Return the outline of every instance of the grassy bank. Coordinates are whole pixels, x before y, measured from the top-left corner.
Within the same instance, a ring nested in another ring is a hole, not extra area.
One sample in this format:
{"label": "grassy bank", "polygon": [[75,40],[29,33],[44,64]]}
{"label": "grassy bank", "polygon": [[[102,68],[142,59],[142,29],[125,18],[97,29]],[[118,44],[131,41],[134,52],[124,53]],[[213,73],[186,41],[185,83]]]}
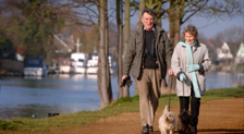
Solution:
{"label": "grassy bank", "polygon": [[[138,112],[138,97],[136,96],[137,97],[127,98],[121,99],[115,102],[114,102],[108,107],[102,110],[98,111],[92,111],[94,112],[89,111],[85,111],[72,114],[56,116],[56,117],[41,119],[37,119],[17,118],[9,120],[0,120],[0,130],[8,130],[19,131],[17,130],[23,131],[21,130],[27,131],[46,130],[49,128],[65,127],[76,126],[81,126],[88,123],[104,118],[121,113],[126,112]],[[211,90],[207,91],[206,95],[203,97],[203,101],[206,101],[212,99],[230,98],[233,97],[244,97],[244,87],[239,87],[237,88],[219,89]],[[167,103],[169,98],[168,95],[167,95],[160,97],[160,105],[163,105]],[[171,101],[174,106],[174,103],[178,103],[178,99],[175,95],[171,95]]]}

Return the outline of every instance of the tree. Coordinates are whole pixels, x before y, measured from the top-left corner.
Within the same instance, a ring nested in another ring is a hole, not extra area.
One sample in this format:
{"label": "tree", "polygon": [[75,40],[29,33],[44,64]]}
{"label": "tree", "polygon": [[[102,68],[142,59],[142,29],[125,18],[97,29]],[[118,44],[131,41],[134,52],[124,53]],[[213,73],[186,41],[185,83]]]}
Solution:
{"label": "tree", "polygon": [[228,16],[235,15],[242,15],[244,12],[243,7],[240,0],[225,0],[221,1],[215,0],[209,1],[211,0],[177,0],[179,1],[172,0],[168,0],[170,5],[168,9],[166,9],[168,17],[169,17],[170,31],[170,37],[173,42],[173,44],[176,44],[180,38],[179,34],[181,25],[188,21],[191,18],[196,15],[200,15],[206,17],[220,17],[224,15],[230,15]]}
{"label": "tree", "polygon": [[160,26],[161,28],[162,22],[162,17],[165,13],[165,9],[164,11],[163,8],[164,3],[168,2],[164,0],[145,0],[145,7],[151,9],[155,12],[155,20],[156,24]]}
{"label": "tree", "polygon": [[52,35],[61,27],[63,23],[62,18],[58,15],[59,10],[49,3],[48,0],[38,1],[40,0],[24,0],[16,1],[18,0],[14,0],[10,1],[6,1],[5,3],[9,8],[10,6],[9,12],[10,16],[5,16],[8,17],[13,21],[6,32],[9,33],[15,33],[10,35],[12,36],[16,36],[18,45],[21,45],[26,48],[26,55],[39,56],[47,57],[47,56],[53,52],[49,52],[52,42]]}
{"label": "tree", "polygon": [[[129,45],[130,39],[130,34],[131,36],[130,31],[130,0],[125,0],[125,10],[124,14],[125,18],[123,19],[125,19],[125,23],[123,31],[123,35],[124,39],[123,38],[124,42],[123,40],[124,47],[120,48],[122,49],[122,53],[121,54],[123,53],[123,50],[127,49],[127,48],[130,44]],[[128,97],[129,95],[129,85],[127,85],[123,88],[122,95],[124,97]]]}
{"label": "tree", "polygon": [[139,7],[138,20],[137,25],[141,23],[142,10],[145,8],[145,1],[143,0],[141,2],[140,0]]}
{"label": "tree", "polygon": [[[181,25],[188,21],[191,18],[196,15],[202,16],[205,17],[220,17],[224,15],[232,16],[233,15],[241,15],[244,13],[244,9],[242,8],[244,3],[242,1],[238,0],[221,0],[223,1],[215,0],[163,0],[147,0],[143,1],[140,1],[140,5],[145,5],[145,7],[153,9],[156,13],[157,20],[161,20],[163,16],[164,17],[168,17],[169,25],[170,25],[169,32],[170,38],[174,45],[180,38],[180,29]],[[134,9],[139,9],[138,6],[139,5],[138,1],[134,0],[132,5],[136,8]]]}
{"label": "tree", "polygon": [[[100,108],[103,108],[107,106],[112,100],[111,78],[110,77],[110,68],[108,59],[109,55],[109,41],[108,12],[108,4],[107,0],[71,0],[73,1],[68,1],[64,3],[64,6],[66,6],[72,10],[70,11],[73,11],[74,18],[70,18],[71,20],[70,25],[77,25],[81,27],[82,27],[86,34],[79,34],[82,35],[82,42],[85,44],[93,45],[97,46],[98,58],[98,71],[97,76],[98,86],[98,90],[100,98]],[[88,47],[84,45],[84,49],[90,51]],[[97,37],[97,32],[99,36],[100,37]],[[98,42],[97,41],[98,38]]]}
{"label": "tree", "polygon": [[10,59],[15,60],[16,58],[15,54],[15,50],[11,41],[12,40],[9,40],[0,30],[0,60],[3,59]]}
{"label": "tree", "polygon": [[[123,1],[121,0],[116,0],[116,15],[117,29],[118,33],[117,35],[118,41],[117,45],[118,43],[118,85],[120,85],[120,79],[122,78],[123,72],[123,54],[123,50],[129,45],[130,29],[130,0],[125,0],[125,10],[124,14],[125,18],[123,19]],[[127,86],[123,86],[125,87],[119,87],[119,97],[128,97],[129,95],[129,87]],[[123,20],[124,20],[125,23],[123,28]]]}
{"label": "tree", "polygon": [[[118,45],[117,50],[118,54],[117,59],[118,63],[117,61],[118,67],[118,85],[120,85],[120,80],[123,74],[123,65],[122,67],[123,61],[122,57],[123,53],[123,13],[122,15],[123,11],[123,1],[121,0],[116,0],[116,16],[117,30],[118,34],[117,35],[117,43]],[[119,97],[123,97],[123,92],[124,88],[123,87],[119,87]]]}
{"label": "tree", "polygon": [[180,37],[180,28],[181,24],[180,24],[182,16],[183,16],[183,13],[185,5],[185,0],[176,0],[178,1],[173,0],[169,0],[170,6],[168,10],[167,9],[169,23],[169,27],[170,31],[169,32],[170,38],[172,42],[172,44],[176,44],[179,41]]}
{"label": "tree", "polygon": [[83,42],[83,48],[84,52],[89,53],[91,53],[95,51],[93,50],[97,50],[99,37],[99,32],[98,25],[95,25],[91,27],[87,30],[83,30],[86,32],[83,32],[83,36],[80,37],[84,37]]}
{"label": "tree", "polygon": [[108,17],[107,0],[99,0],[98,8],[99,10],[99,37],[100,35],[99,42],[98,52],[99,58],[98,68],[99,66],[98,73],[98,86],[99,94],[101,99],[100,103],[100,107],[103,108],[107,106],[112,100],[111,80],[110,75],[110,68],[108,58],[109,54],[108,52],[109,48],[108,41],[109,37],[108,36]]}

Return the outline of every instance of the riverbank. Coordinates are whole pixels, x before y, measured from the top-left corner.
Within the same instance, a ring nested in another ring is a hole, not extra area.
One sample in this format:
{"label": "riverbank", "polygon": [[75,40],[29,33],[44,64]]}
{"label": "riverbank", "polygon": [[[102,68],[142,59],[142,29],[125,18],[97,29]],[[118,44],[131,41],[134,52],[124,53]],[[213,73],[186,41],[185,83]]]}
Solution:
{"label": "riverbank", "polygon": [[[61,115],[56,117],[41,119],[14,119],[7,121],[0,121],[0,132],[8,133],[25,134],[39,133],[52,134],[60,134],[67,133],[79,134],[77,133],[88,134],[92,133],[101,134],[107,134],[113,132],[113,134],[119,134],[125,133],[132,134],[139,133],[140,129],[139,123],[138,102],[138,97],[134,97],[129,99],[122,99],[115,102],[109,106],[109,107],[99,111],[89,112],[79,112],[74,114],[66,115]],[[227,131],[235,132],[239,131],[244,132],[244,104],[244,87],[238,87],[240,88],[235,88],[215,90],[209,90],[206,95],[202,100],[202,106],[201,108],[199,128],[201,133],[209,133],[209,131],[224,131],[229,132]],[[178,111],[178,100],[173,94],[172,99],[172,109],[176,114]],[[167,103],[168,97],[163,95],[160,100],[160,109]],[[158,110],[157,117],[161,114],[161,110]],[[156,128],[157,124],[154,125]],[[159,129],[155,128],[156,131]],[[154,133],[157,134],[158,132]]]}

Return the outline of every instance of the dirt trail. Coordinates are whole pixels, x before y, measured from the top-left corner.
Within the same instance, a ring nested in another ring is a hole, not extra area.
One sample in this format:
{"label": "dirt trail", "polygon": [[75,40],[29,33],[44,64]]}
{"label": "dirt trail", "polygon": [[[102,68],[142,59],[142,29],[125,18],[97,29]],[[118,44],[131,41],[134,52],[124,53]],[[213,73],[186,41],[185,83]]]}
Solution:
{"label": "dirt trail", "polygon": [[[201,108],[198,129],[198,134],[244,134],[244,98],[234,98],[232,99],[225,99],[206,101],[201,103]],[[81,127],[58,128],[54,128],[40,133],[51,134],[140,134],[140,130],[139,113],[135,112],[136,113],[124,113],[114,116],[108,118],[102,119],[98,121]],[[160,134],[158,128],[157,119],[154,125],[155,132],[152,134]],[[160,107],[155,118],[158,119],[161,113],[163,108]],[[178,115],[178,106],[171,108]]]}

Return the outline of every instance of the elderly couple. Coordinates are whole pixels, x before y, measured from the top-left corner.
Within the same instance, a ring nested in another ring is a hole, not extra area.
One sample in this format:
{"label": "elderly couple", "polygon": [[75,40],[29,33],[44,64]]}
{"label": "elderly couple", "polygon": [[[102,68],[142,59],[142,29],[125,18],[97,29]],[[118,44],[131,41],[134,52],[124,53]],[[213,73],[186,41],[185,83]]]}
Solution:
{"label": "elderly couple", "polygon": [[[131,42],[125,51],[124,62],[124,72],[121,79],[124,81],[129,78],[129,74],[131,74],[135,80],[138,89],[139,97],[139,105],[141,124],[142,127],[141,134],[148,134],[153,131],[153,124],[154,118],[158,105],[158,100],[160,96],[160,85],[162,80],[165,80],[166,75],[174,75],[177,77],[176,86],[176,91],[180,104],[180,115],[187,116],[184,113],[190,113],[190,119],[187,123],[183,121],[184,117],[180,121],[186,126],[190,126],[190,131],[186,131],[184,126],[179,131],[180,134],[196,134],[197,130],[198,118],[200,106],[200,98],[204,95],[205,87],[205,73],[209,67],[210,63],[207,47],[199,42],[197,38],[198,34],[196,27],[192,25],[186,26],[183,32],[183,40],[176,44],[174,49],[165,31],[158,27],[154,23],[154,13],[149,9],[144,9],[141,18],[142,25],[137,28],[134,39],[132,38]],[[189,112],[189,103],[191,108]]]}

